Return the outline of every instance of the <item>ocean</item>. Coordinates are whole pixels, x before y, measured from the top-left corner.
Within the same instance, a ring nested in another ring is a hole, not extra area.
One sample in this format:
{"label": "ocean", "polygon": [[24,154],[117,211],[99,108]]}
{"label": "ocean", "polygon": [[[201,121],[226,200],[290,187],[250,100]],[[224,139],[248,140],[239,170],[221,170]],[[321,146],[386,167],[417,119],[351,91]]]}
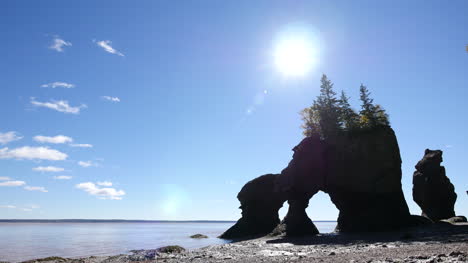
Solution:
{"label": "ocean", "polygon": [[[125,253],[135,249],[152,249],[168,245],[179,245],[187,249],[194,249],[216,244],[222,244],[230,242],[217,237],[236,222],[140,222],[136,223],[128,222],[111,223],[107,222],[79,223],[62,223],[37,223],[23,222],[21,223],[0,223],[0,261],[17,262],[32,259],[52,256],[69,257],[83,257],[95,255],[113,255]],[[321,233],[328,233],[333,231],[337,222],[325,221],[314,222]],[[192,239],[188,236],[199,233],[206,235],[208,239]]]}

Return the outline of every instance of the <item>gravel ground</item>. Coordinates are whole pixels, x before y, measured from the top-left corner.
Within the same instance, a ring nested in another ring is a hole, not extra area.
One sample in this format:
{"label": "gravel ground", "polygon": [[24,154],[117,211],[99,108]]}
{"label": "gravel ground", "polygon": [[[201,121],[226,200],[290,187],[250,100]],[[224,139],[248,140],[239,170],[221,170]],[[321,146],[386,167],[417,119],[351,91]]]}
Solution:
{"label": "gravel ground", "polygon": [[468,223],[450,224],[446,223],[423,227],[406,229],[398,232],[355,234],[330,234],[298,238],[287,238],[283,236],[266,237],[234,242],[229,244],[213,246],[191,251],[185,251],[178,253],[162,253],[157,250],[140,250],[128,255],[119,255],[108,257],[93,257],[74,259],[53,258],[33,260],[27,262],[46,262],[55,263],[59,262],[76,263],[139,262],[245,262],[332,262],[336,263],[347,262],[364,262],[368,263],[391,262],[422,262],[426,263],[445,262],[468,262]]}

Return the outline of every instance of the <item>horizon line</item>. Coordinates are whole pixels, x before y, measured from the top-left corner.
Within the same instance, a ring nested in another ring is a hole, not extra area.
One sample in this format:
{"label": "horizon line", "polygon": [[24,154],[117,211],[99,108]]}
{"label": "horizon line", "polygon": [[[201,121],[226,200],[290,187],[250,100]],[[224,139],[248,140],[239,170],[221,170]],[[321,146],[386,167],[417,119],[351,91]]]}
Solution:
{"label": "horizon line", "polygon": [[[96,222],[96,223],[103,222],[108,222],[106,223],[115,222],[127,222],[131,223],[132,222],[137,223],[135,222],[146,223],[144,222],[151,223],[162,223],[166,222],[171,223],[212,223],[234,223],[238,220],[157,220],[135,219],[0,219],[0,223],[11,222],[91,222],[89,223]],[[311,220],[314,222],[338,222],[335,220]]]}

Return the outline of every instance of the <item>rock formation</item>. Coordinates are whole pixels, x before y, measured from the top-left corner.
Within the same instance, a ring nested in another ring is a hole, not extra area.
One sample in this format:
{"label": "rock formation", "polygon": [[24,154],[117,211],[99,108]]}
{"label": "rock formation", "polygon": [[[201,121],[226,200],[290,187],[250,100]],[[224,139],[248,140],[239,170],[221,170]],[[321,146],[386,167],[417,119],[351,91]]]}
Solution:
{"label": "rock formation", "polygon": [[[374,129],[355,132],[345,132],[332,139],[324,140],[317,138],[307,138],[294,148],[295,153],[288,167],[282,172],[277,184],[289,185],[283,182],[289,182],[290,194],[288,200],[294,200],[299,197],[307,199],[320,190],[329,194],[332,201],[339,210],[337,230],[342,232],[365,231],[379,231],[392,229],[408,225],[411,220],[410,214],[401,188],[401,159],[398,144],[393,130],[389,127],[381,127]],[[283,185],[278,188],[288,191]],[[287,180],[281,177],[293,177]]]}
{"label": "rock formation", "polygon": [[243,213],[242,217],[237,224],[226,232],[223,237],[241,236],[265,233],[273,229],[275,224],[279,223],[278,212],[284,201],[288,199],[289,207],[287,215],[279,228],[285,231],[287,235],[295,235],[318,234],[317,230],[305,211],[311,198],[319,191],[323,191],[329,194],[332,201],[339,210],[337,231],[344,232],[367,231],[381,231],[394,229],[422,221],[411,216],[402,191],[401,180],[401,159],[397,140],[393,130],[389,127],[378,127],[370,130],[361,130],[353,132],[342,132],[332,139],[323,139],[318,136],[307,137],[293,149],[293,158],[280,175],[265,175],[246,184],[238,195]]}
{"label": "rock formation", "polygon": [[457,197],[452,184],[446,175],[444,166],[440,165],[443,160],[441,150],[432,150],[426,149],[424,156],[415,166],[416,170],[413,176],[413,200],[419,205],[422,210],[422,215],[429,218],[434,221],[445,219],[448,219],[455,216],[454,207]]}
{"label": "rock formation", "polygon": [[248,182],[241,190],[238,194],[237,197],[241,204],[240,208],[242,211],[242,217],[238,220],[236,224],[229,229],[220,236],[221,238],[232,239],[240,238],[250,236],[269,234],[280,222],[278,212],[285,201],[285,196],[275,191],[275,182],[278,176],[277,174],[266,174]]}

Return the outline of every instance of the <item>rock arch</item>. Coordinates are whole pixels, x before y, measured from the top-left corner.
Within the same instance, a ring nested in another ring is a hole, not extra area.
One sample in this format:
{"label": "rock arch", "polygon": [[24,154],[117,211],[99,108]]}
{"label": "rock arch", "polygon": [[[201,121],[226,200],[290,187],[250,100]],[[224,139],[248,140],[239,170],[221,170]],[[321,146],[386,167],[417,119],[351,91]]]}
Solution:
{"label": "rock arch", "polygon": [[268,207],[269,199],[276,205],[271,206],[268,222],[279,222],[278,211],[284,201],[288,200],[289,206],[288,213],[276,230],[285,232],[290,235],[318,234],[317,230],[305,211],[311,198],[319,191],[329,194],[332,202],[338,208],[339,212],[337,231],[344,232],[389,230],[410,225],[413,221],[404,197],[401,184],[401,159],[398,144],[394,131],[389,127],[381,127],[373,129],[354,132],[343,132],[331,140],[323,140],[317,136],[304,138],[294,149],[294,155],[288,166],[278,175],[269,175],[269,181],[263,186],[269,189],[267,195],[261,198],[257,197],[254,202],[241,198],[245,192],[256,192],[253,181],[264,177],[260,177],[246,184],[238,195],[243,213],[242,218],[230,229],[220,237],[227,238],[237,237],[242,225],[249,225],[248,229],[262,229],[255,231],[244,231],[241,236],[264,233],[274,230],[273,224],[263,225],[257,220],[261,217],[257,212],[251,215],[249,206],[263,206]]}

